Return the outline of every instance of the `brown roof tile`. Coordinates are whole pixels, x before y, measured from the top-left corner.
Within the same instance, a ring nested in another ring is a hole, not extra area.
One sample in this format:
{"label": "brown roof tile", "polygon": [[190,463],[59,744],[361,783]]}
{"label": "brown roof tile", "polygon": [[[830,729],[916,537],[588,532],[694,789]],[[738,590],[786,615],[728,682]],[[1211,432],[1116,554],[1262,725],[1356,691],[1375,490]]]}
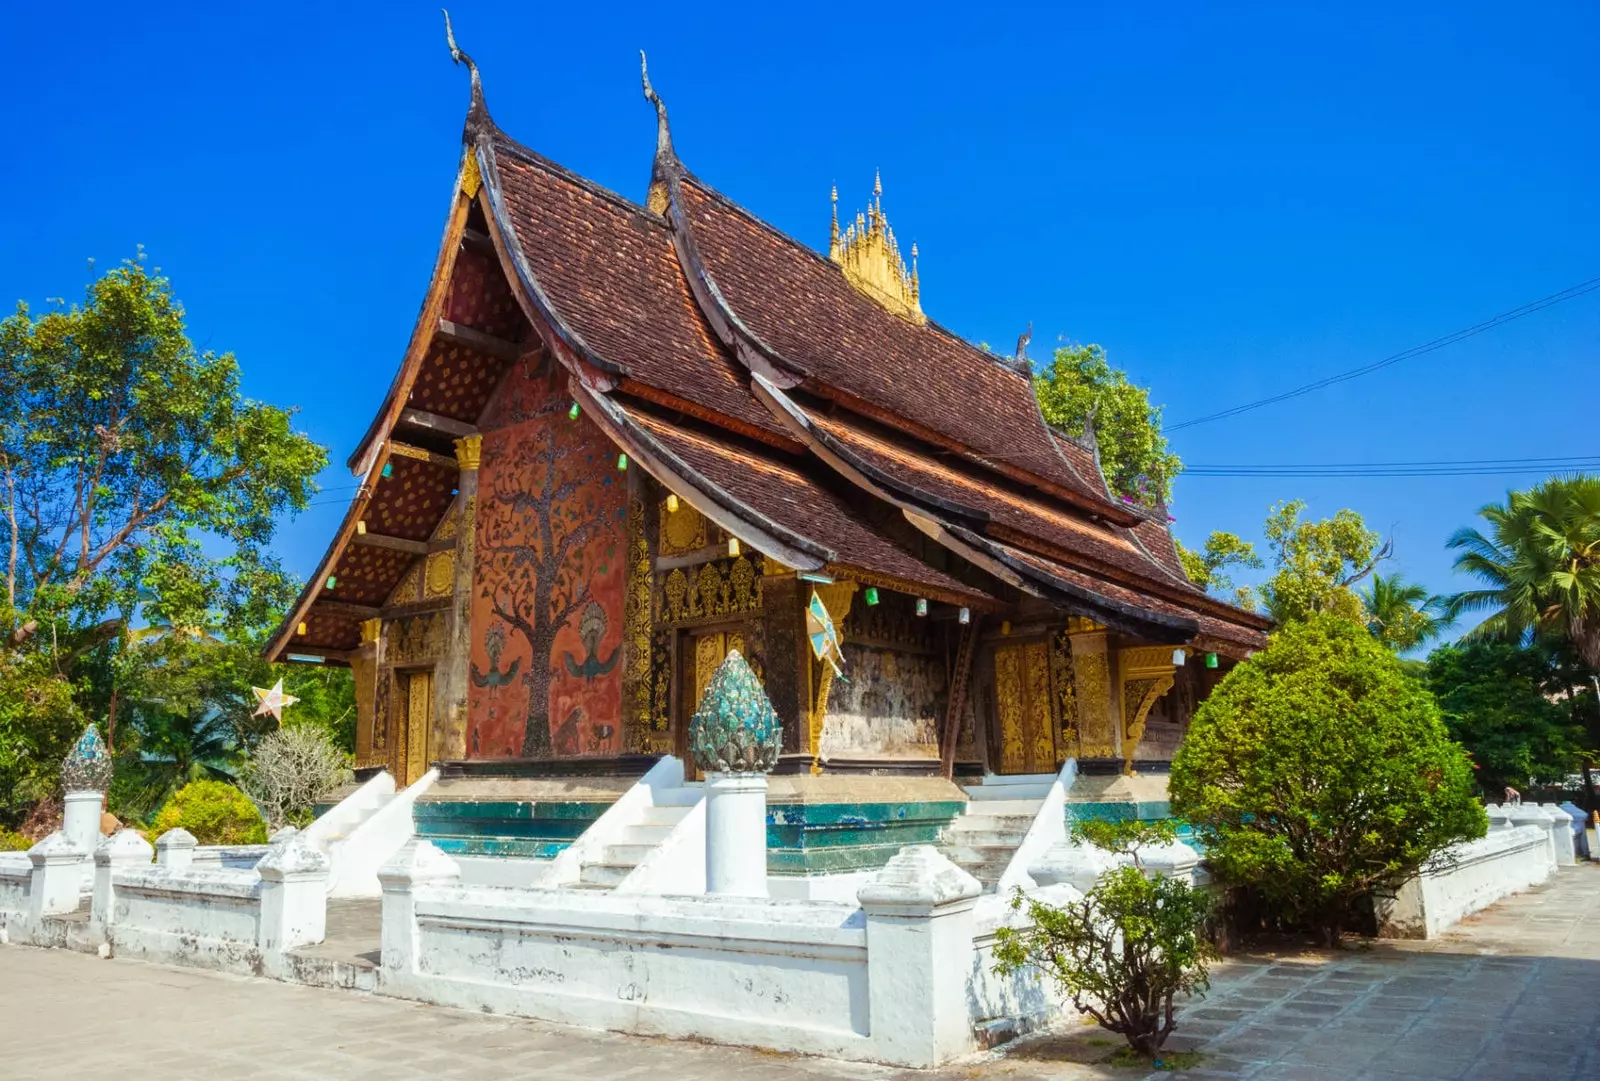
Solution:
{"label": "brown roof tile", "polygon": [[671,235],[662,218],[571,174],[529,150],[508,141],[496,141],[496,160],[507,210],[529,266],[560,317],[599,356],[626,369],[632,378],[758,429],[777,431],[772,418],[749,395],[744,374],[713,337],[690,293],[675,254]]}
{"label": "brown roof tile", "polygon": [[978,601],[994,599],[922,561],[863,520],[844,499],[806,474],[803,467],[819,468],[818,464],[752,444],[737,444],[719,436],[678,426],[633,408],[628,416],[684,463],[735,498],[755,508],[780,525],[838,553],[837,562],[946,593],[966,596]]}
{"label": "brown roof tile", "polygon": [[988,461],[1017,468],[1097,502],[1108,501],[1066,465],[1040,415],[1029,380],[937,325],[918,326],[890,313],[849,285],[838,267],[689,177],[680,186],[700,257],[732,309],[749,329],[784,359],[804,370],[818,387],[833,388],[961,444]]}

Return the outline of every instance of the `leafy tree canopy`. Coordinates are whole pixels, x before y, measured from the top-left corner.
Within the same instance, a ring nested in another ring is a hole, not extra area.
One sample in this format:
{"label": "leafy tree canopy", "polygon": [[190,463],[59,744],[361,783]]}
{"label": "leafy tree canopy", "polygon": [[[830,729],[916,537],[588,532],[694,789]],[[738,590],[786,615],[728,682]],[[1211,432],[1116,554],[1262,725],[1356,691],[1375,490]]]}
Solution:
{"label": "leafy tree canopy", "polygon": [[[197,351],[184,328],[184,313],[166,278],[146,271],[140,255],[91,282],[82,304],[37,315],[23,302],[0,327],[0,494],[4,515],[6,604],[16,623],[62,621],[78,628],[113,613],[125,622],[138,611],[152,621],[201,627],[216,619],[232,629],[258,625],[280,610],[294,590],[266,549],[279,512],[305,508],[326,450],[291,428],[291,411],[243,398],[238,365],[232,354]],[[221,539],[227,555],[209,556],[206,538]]]}
{"label": "leafy tree canopy", "polygon": [[1320,522],[1303,519],[1306,503],[1295,500],[1277,504],[1270,512],[1263,528],[1275,570],[1261,590],[1268,614],[1280,624],[1306,619],[1317,613],[1328,612],[1364,625],[1366,617],[1360,597],[1350,588],[1375,570],[1378,563],[1389,555],[1391,544],[1380,545],[1378,533],[1367,528],[1360,514],[1347,508]]}
{"label": "leafy tree canopy", "polygon": [[1405,581],[1399,573],[1387,576],[1375,574],[1368,589],[1358,594],[1365,612],[1367,627],[1376,639],[1399,654],[1436,641],[1448,628],[1450,621],[1443,614],[1446,603],[1443,599],[1432,595],[1420,584]]}
{"label": "leafy tree canopy", "polygon": [[1590,670],[1600,668],[1600,476],[1552,477],[1529,491],[1510,492],[1504,504],[1489,504],[1479,511],[1489,526],[1487,534],[1475,528],[1462,528],[1447,543],[1458,552],[1454,567],[1481,580],[1485,587],[1456,594],[1445,605],[1448,616],[1485,611],[1488,617],[1465,635],[1469,639],[1524,643],[1535,638],[1568,640]]}
{"label": "leafy tree canopy", "polygon": [[1148,390],[1129,382],[1125,372],[1109,367],[1104,350],[1098,345],[1058,347],[1051,364],[1034,375],[1034,389],[1045,421],[1077,438],[1084,434],[1086,417],[1093,415],[1101,462],[1109,488],[1118,495],[1147,504],[1170,500],[1172,480],[1183,470],[1180,458],[1170,451],[1161,429],[1161,408],[1150,403]]}
{"label": "leafy tree canopy", "polygon": [[1397,887],[1440,848],[1484,833],[1487,825],[1466,754],[1451,741],[1429,690],[1402,670],[1400,661],[1358,624],[1323,610],[1281,628],[1266,649],[1234,668],[1198,710],[1173,762],[1170,787],[1174,812],[1202,832],[1212,870],[1225,882],[1253,888],[1288,921],[1315,927],[1331,945],[1349,920],[1359,899],[1370,892]]}
{"label": "leafy tree canopy", "polygon": [[1188,548],[1174,538],[1180,559],[1185,572],[1192,582],[1208,593],[1224,595],[1231,591],[1233,603],[1253,611],[1256,606],[1254,590],[1247,586],[1236,587],[1231,576],[1226,572],[1231,568],[1261,569],[1264,565],[1253,544],[1230,532],[1214,531],[1208,538],[1203,548],[1197,551]]}
{"label": "leafy tree canopy", "polygon": [[1578,766],[1584,732],[1565,703],[1553,700],[1552,693],[1568,691],[1559,663],[1548,648],[1479,641],[1436,648],[1427,659],[1427,683],[1436,697],[1449,733],[1472,754],[1483,787],[1492,794],[1509,784],[1522,789],[1531,778],[1540,781],[1559,781]]}

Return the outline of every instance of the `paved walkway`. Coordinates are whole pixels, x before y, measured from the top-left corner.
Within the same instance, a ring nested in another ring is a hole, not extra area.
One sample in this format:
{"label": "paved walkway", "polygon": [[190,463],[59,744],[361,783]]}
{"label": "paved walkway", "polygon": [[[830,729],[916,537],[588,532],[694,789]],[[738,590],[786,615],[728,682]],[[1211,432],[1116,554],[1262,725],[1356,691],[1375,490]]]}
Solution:
{"label": "paved walkway", "polygon": [[[827,1079],[1140,1079],[1144,1072],[1102,1064],[1118,1043],[1092,1027],[1074,1026],[944,1070],[926,1074],[690,1043],[629,1037],[423,1006],[383,998],[63,952],[0,946],[0,1076],[10,1081],[100,1076],[129,1081],[296,1079],[331,1081],[473,1078]],[[1554,882],[1501,903],[1438,942],[1356,948],[1339,954],[1250,955],[1221,966],[1211,996],[1185,1010],[1172,1046],[1200,1051],[1198,1068],[1151,1077],[1290,1079],[1457,1079],[1569,1081],[1600,1079],[1600,866],[1564,870]]]}

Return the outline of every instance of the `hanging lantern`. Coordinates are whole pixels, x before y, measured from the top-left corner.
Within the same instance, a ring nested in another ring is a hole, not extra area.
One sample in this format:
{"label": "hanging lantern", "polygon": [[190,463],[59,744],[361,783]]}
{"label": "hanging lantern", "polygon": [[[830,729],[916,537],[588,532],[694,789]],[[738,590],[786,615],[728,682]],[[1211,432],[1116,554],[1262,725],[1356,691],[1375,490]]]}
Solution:
{"label": "hanging lantern", "polygon": [[916,601],[915,612],[918,617],[924,617],[928,615],[929,608],[927,599],[918,597]]}
{"label": "hanging lantern", "polygon": [[1218,655],[1215,653],[1207,653],[1205,657],[1205,667],[1209,669],[1214,669],[1218,668]]}
{"label": "hanging lantern", "polygon": [[337,580],[336,576],[330,575],[326,580],[326,588],[330,590],[336,589]]}
{"label": "hanging lantern", "polygon": [[666,506],[669,513],[676,513],[679,509],[679,500],[677,495],[673,493],[669,493],[666,498]]}
{"label": "hanging lantern", "polygon": [[966,625],[970,623],[970,611],[966,606],[959,609],[958,620],[961,625]]}
{"label": "hanging lantern", "polygon": [[1001,635],[1009,635],[1011,628],[1010,620],[1003,620],[1001,626]]}
{"label": "hanging lantern", "polygon": [[304,620],[298,623],[297,633],[302,636],[306,635],[308,632],[307,624]]}
{"label": "hanging lantern", "polygon": [[1184,649],[1180,648],[1174,650],[1172,660],[1173,665],[1179,667],[1184,666],[1186,662],[1186,653]]}
{"label": "hanging lantern", "polygon": [[570,420],[577,420],[580,414],[580,407],[577,401],[573,401],[571,404],[567,414]]}
{"label": "hanging lantern", "polygon": [[741,553],[741,547],[740,542],[737,537],[729,536],[727,544],[727,552],[730,557],[738,557]]}
{"label": "hanging lantern", "polygon": [[619,455],[617,462],[617,469],[624,472],[628,467],[628,458],[625,452]]}
{"label": "hanging lantern", "polygon": [[876,606],[879,602],[879,596],[877,587],[870,586],[865,589],[865,601],[868,606]]}
{"label": "hanging lantern", "polygon": [[393,468],[393,463],[386,462],[381,471],[381,477],[388,478],[392,476]]}
{"label": "hanging lantern", "polygon": [[358,520],[356,524],[356,534],[363,536],[367,534],[367,527],[364,520]]}

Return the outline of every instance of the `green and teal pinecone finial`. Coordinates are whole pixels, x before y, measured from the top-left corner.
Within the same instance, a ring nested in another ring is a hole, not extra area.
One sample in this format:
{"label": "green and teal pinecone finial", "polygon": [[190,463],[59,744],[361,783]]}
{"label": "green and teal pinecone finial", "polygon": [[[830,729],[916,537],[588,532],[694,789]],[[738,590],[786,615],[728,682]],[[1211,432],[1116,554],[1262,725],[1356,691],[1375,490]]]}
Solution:
{"label": "green and teal pinecone finial", "polygon": [[770,772],[776,764],[782,745],[780,721],[754,672],[737,650],[730,650],[708,684],[690,724],[690,753],[697,767],[704,772]]}
{"label": "green and teal pinecone finial", "polygon": [[85,729],[64,761],[62,767],[62,785],[65,792],[88,791],[105,792],[112,775],[112,758],[92,721]]}

